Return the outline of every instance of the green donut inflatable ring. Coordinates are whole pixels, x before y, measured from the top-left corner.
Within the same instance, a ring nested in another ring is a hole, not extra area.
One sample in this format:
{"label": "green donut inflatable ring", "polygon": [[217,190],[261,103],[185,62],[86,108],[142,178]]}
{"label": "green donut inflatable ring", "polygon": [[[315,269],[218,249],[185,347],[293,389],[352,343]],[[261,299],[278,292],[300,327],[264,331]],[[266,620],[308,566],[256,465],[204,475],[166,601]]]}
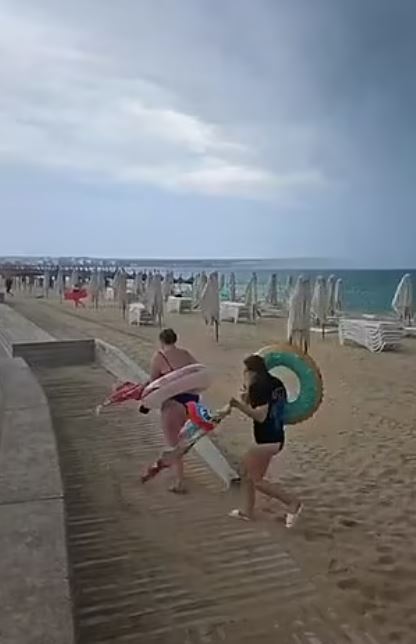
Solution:
{"label": "green donut inflatable ring", "polygon": [[275,345],[264,348],[257,353],[264,358],[268,371],[278,367],[284,367],[290,370],[297,376],[300,386],[300,392],[297,398],[293,401],[287,403],[284,416],[284,423],[290,425],[297,424],[306,420],[312,416],[318,409],[323,399],[323,386],[322,377],[319,369],[310,356],[304,354],[297,348],[291,345]]}

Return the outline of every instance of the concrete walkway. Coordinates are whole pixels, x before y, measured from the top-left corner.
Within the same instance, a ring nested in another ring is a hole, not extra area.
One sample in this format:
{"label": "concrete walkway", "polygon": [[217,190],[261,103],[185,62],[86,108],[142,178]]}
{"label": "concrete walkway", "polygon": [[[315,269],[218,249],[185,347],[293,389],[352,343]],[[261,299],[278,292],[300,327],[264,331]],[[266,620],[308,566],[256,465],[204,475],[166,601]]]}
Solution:
{"label": "concrete walkway", "polygon": [[13,343],[24,342],[42,342],[53,341],[55,338],[32,322],[23,317],[7,305],[0,303],[0,350],[4,354],[10,354],[10,349]]}

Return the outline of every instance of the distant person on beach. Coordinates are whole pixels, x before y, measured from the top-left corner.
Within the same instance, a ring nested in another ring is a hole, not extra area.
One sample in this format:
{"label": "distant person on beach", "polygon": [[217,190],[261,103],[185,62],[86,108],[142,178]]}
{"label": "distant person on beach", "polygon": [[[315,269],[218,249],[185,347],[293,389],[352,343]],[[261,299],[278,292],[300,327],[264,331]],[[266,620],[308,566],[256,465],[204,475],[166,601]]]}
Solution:
{"label": "distant person on beach", "polygon": [[73,299],[75,306],[75,308],[79,308],[80,305],[83,308],[85,308],[85,304],[83,303],[82,298],[84,295],[82,285],[79,281],[78,283],[74,285],[72,291]]}
{"label": "distant person on beach", "polygon": [[287,507],[286,524],[287,529],[293,527],[302,509],[302,504],[298,499],[285,491],[279,483],[270,482],[264,478],[272,458],[279,454],[284,447],[285,437],[283,421],[283,409],[287,399],[286,389],[282,381],[270,374],[262,357],[255,355],[250,355],[244,362],[244,382],[240,398],[232,398],[230,402],[231,407],[239,410],[253,421],[254,439],[256,444],[247,451],[242,460],[244,472],[244,503],[242,509],[234,509],[229,516],[246,520],[253,519],[257,491],[280,501]]}
{"label": "distant person on beach", "polygon": [[6,290],[6,294],[11,295],[13,295],[12,290],[13,283],[13,279],[11,278],[6,278],[5,282]]}
{"label": "distant person on beach", "polygon": [[[190,352],[185,349],[177,347],[177,336],[173,329],[165,329],[160,333],[159,338],[161,347],[154,355],[151,362],[150,373],[152,381],[157,379],[171,372],[197,362]],[[178,441],[179,433],[187,419],[186,409],[185,404],[192,401],[198,402],[199,396],[191,392],[178,395],[164,402],[161,409],[162,427],[166,443],[171,447],[175,447]],[[176,493],[184,493],[186,490],[184,484],[184,472],[182,458],[176,462],[176,479],[169,490]]]}

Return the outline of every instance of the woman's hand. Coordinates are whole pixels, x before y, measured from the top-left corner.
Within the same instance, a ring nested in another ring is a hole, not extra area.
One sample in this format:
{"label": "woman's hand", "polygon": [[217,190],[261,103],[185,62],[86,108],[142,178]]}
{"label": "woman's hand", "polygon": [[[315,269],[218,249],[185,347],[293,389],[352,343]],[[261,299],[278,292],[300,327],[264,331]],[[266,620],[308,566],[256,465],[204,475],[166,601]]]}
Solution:
{"label": "woman's hand", "polygon": [[240,389],[239,394],[239,398],[242,402],[247,403],[248,403],[248,391],[246,385],[243,385]]}
{"label": "woman's hand", "polygon": [[214,416],[213,417],[213,421],[215,422],[219,422],[227,416],[231,414],[231,408],[230,404],[227,404],[227,405],[220,409],[216,411]]}
{"label": "woman's hand", "polygon": [[258,422],[264,422],[267,416],[269,408],[269,405],[261,406],[263,407],[253,408],[248,404],[237,399],[234,397],[230,399],[230,406],[237,409],[250,418]]}

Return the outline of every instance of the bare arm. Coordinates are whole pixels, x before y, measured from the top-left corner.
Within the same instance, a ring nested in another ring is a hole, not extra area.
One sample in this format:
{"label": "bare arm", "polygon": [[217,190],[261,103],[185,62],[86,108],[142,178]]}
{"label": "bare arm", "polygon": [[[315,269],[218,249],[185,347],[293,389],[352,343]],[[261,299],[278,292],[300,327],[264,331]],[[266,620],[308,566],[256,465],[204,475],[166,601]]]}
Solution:
{"label": "bare arm", "polygon": [[215,422],[219,422],[222,420],[231,413],[231,408],[230,404],[227,404],[227,405],[220,409],[215,411],[215,412],[213,416],[213,421]]}
{"label": "bare arm", "polygon": [[150,368],[150,380],[153,381],[157,379],[162,376],[160,365],[160,359],[158,354],[155,354],[152,359],[151,361]]}
{"label": "bare arm", "polygon": [[265,405],[254,408],[245,402],[239,400],[233,397],[230,402],[231,407],[236,408],[244,414],[253,420],[261,423],[266,420],[269,409],[269,404]]}
{"label": "bare arm", "polygon": [[186,351],[188,362],[189,360],[188,364],[198,364],[198,362],[195,358],[188,350],[183,350]]}

